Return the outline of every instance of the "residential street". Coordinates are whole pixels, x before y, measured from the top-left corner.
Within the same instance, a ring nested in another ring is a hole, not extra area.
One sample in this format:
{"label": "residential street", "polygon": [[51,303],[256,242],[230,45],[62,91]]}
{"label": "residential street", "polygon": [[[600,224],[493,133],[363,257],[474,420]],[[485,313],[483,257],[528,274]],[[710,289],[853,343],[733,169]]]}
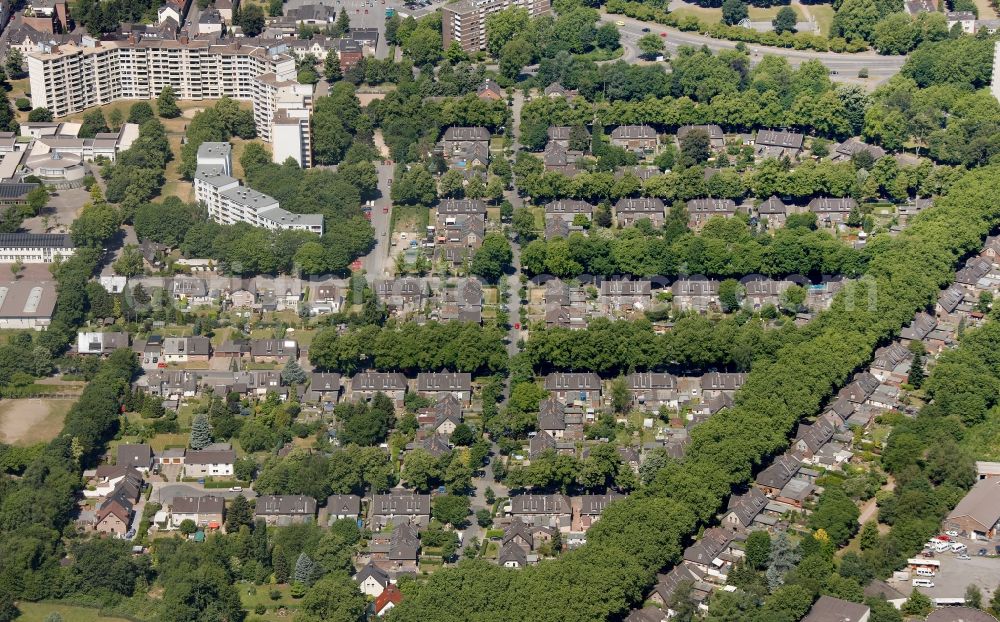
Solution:
{"label": "residential street", "polygon": [[362,266],[366,271],[369,281],[386,277],[386,270],[391,264],[391,248],[390,244],[391,224],[391,209],[392,203],[390,197],[391,183],[394,165],[381,163],[377,166],[379,177],[379,189],[382,195],[377,199],[371,213],[371,223],[375,231],[375,245],[371,252],[362,259]]}

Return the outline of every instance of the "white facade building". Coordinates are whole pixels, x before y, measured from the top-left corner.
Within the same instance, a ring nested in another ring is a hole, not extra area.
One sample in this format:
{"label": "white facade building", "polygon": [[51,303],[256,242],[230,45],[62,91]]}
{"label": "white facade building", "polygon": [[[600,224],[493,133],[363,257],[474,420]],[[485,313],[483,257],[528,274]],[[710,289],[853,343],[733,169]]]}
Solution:
{"label": "white facade building", "polygon": [[211,219],[222,224],[232,224],[243,222],[273,230],[298,230],[310,232],[323,235],[323,216],[319,214],[295,214],[281,208],[276,199],[247,187],[242,186],[239,181],[231,176],[231,149],[227,143],[203,143],[199,148],[194,184],[196,200],[204,204]]}
{"label": "white facade building", "polygon": [[77,113],[91,107],[109,104],[120,99],[153,99],[169,84],[181,101],[224,98],[253,101],[257,131],[265,140],[270,140],[272,119],[278,100],[277,86],[267,85],[256,78],[269,73],[274,83],[286,85],[303,98],[302,107],[311,108],[312,86],[297,84],[294,58],[287,51],[287,44],[278,44],[270,47],[242,44],[238,39],[223,43],[204,40],[190,40],[183,35],[178,41],[132,36],[125,41],[101,41],[85,36],[80,45],[71,43],[59,46],[42,43],[40,51],[30,53],[27,58],[32,106],[48,108],[56,118]]}
{"label": "white facade building", "polygon": [[65,234],[9,233],[0,235],[0,263],[12,263],[18,261],[24,264],[43,263],[51,263],[57,259],[65,259],[71,257],[75,251],[70,236]]}

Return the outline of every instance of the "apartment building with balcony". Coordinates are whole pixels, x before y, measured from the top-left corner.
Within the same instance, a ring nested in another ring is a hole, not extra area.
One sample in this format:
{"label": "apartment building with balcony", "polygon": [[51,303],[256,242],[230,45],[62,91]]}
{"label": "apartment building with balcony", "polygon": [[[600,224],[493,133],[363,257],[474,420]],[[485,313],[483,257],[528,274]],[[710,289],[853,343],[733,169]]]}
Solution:
{"label": "apartment building with balcony", "polygon": [[308,166],[310,143],[307,123],[300,122],[303,116],[308,118],[312,103],[312,87],[296,82],[295,60],[284,43],[268,46],[241,43],[238,39],[221,43],[207,40],[189,40],[185,35],[176,40],[146,38],[133,34],[124,40],[102,41],[85,35],[79,44],[40,45],[40,50],[27,55],[32,106],[48,108],[57,118],[77,113],[91,107],[109,104],[119,99],[153,99],[169,84],[180,100],[199,100],[225,97],[252,102],[257,133],[265,140],[271,141],[275,113],[283,109],[298,120],[299,145],[282,145],[281,154],[291,155],[303,166]]}
{"label": "apartment building with balcony", "polygon": [[454,4],[445,5],[442,9],[443,46],[446,50],[456,41],[465,52],[472,53],[485,49],[486,45],[486,20],[489,15],[513,7],[520,7],[526,9],[532,18],[549,14],[551,10],[551,0],[461,0]]}
{"label": "apartment building with balcony", "polygon": [[282,209],[276,199],[240,184],[239,180],[231,176],[231,146],[227,143],[207,142],[199,147],[196,173],[194,179],[195,199],[206,206],[210,219],[223,224],[232,224],[243,222],[273,230],[298,230],[323,235],[323,216],[319,214],[296,214]]}

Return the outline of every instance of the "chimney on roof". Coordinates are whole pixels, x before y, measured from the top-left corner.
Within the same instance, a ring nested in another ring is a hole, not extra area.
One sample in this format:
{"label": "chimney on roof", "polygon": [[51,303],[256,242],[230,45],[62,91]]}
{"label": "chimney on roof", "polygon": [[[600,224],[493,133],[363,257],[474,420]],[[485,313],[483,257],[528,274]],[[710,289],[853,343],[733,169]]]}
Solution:
{"label": "chimney on roof", "polygon": [[128,41],[129,45],[134,47],[136,43],[136,38],[134,32],[130,32],[128,37]]}
{"label": "chimney on roof", "polygon": [[189,37],[185,34],[181,35],[179,39],[180,43],[185,45],[189,43]]}

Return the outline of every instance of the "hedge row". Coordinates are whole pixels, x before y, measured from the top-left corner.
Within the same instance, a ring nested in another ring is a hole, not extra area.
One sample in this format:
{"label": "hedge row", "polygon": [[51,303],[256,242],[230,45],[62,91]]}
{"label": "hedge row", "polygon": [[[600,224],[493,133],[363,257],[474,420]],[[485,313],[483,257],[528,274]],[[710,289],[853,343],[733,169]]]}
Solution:
{"label": "hedge row", "polygon": [[1000,192],[1000,166],[991,166],[968,173],[951,191],[896,238],[880,237],[872,242],[877,251],[865,277],[843,290],[830,309],[804,328],[808,338],[782,347],[774,361],[756,366],[737,398],[737,407],[719,414],[695,429],[686,460],[666,467],[649,487],[610,507],[600,522],[588,532],[588,544],[554,561],[515,572],[475,561],[435,573],[426,583],[408,588],[407,598],[395,611],[395,620],[410,621],[591,620],[620,618],[643,599],[657,572],[674,563],[700,527],[711,521],[733,489],[747,483],[769,458],[784,450],[797,420],[817,414],[824,401],[870,359],[874,349],[899,331],[918,309],[931,306],[941,288],[951,280],[959,259],[980,247],[984,236],[1000,223],[1000,206],[994,199]]}

